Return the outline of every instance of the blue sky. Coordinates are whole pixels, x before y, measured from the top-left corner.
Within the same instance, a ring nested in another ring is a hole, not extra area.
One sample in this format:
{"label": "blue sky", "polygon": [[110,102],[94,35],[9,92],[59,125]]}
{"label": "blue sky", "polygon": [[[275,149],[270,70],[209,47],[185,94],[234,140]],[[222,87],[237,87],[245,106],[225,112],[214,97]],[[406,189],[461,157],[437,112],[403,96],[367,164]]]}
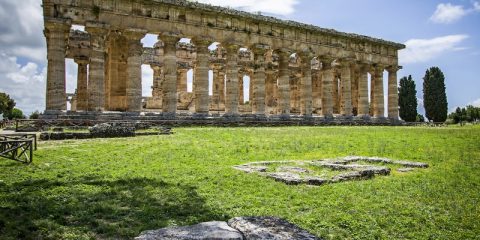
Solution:
{"label": "blue sky", "polygon": [[[406,44],[408,48],[400,53],[400,63],[404,68],[399,73],[399,78],[411,74],[417,85],[418,99],[422,99],[422,78],[429,67],[436,66],[441,68],[446,77],[447,96],[450,110],[458,106],[464,106],[468,104],[480,105],[480,0],[435,1],[431,0],[314,0],[198,0],[216,5],[228,6],[251,12],[259,11],[264,14],[338,30],[371,36]],[[6,92],[15,98],[18,107],[28,113],[35,110],[43,110],[45,100],[46,52],[41,9],[41,0],[1,0],[0,5],[0,91]],[[75,88],[76,65],[71,61],[67,61],[67,91],[72,93]],[[143,75],[144,83],[144,95],[148,95],[151,82],[151,71],[144,67]],[[148,44],[155,40],[146,38],[144,42]],[[424,112],[423,106],[419,106],[419,112]]]}

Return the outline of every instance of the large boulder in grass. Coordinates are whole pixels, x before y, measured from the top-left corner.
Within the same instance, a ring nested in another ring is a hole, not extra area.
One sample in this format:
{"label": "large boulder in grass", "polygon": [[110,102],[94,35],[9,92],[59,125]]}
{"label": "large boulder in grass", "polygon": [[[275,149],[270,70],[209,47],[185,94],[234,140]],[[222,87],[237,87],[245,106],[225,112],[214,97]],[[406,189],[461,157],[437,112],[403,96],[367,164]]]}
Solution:
{"label": "large boulder in grass", "polygon": [[92,137],[101,138],[122,137],[131,137],[135,136],[135,127],[133,126],[126,126],[114,123],[101,123],[89,128],[90,133]]}
{"label": "large boulder in grass", "polygon": [[275,217],[237,217],[228,221],[228,225],[233,228],[239,231],[243,234],[244,238],[248,240],[252,239],[287,240],[295,239],[296,240],[318,240],[322,239],[317,237],[305,230],[283,219]]}
{"label": "large boulder in grass", "polygon": [[207,222],[194,225],[190,226],[178,227],[172,227],[142,232],[139,236],[134,239],[139,240],[243,240],[242,234],[236,230],[228,226],[226,222],[212,221],[214,222]]}

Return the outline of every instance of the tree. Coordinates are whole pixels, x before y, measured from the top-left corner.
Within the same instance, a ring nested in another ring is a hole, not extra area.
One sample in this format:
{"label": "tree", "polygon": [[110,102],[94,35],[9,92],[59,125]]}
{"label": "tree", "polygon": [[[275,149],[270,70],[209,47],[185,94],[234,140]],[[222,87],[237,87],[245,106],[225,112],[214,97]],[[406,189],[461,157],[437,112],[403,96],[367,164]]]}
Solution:
{"label": "tree", "polygon": [[11,97],[7,94],[2,92],[0,92],[0,114],[3,114],[4,117],[8,117],[10,115],[16,104],[14,100],[10,98]]}
{"label": "tree", "polygon": [[25,116],[21,110],[17,108],[14,108],[9,115],[8,118],[12,120],[13,119],[25,119]]}
{"label": "tree", "polygon": [[415,83],[412,79],[411,74],[407,77],[400,78],[399,97],[399,113],[401,118],[407,122],[415,122],[417,117],[417,108],[416,87]]}
{"label": "tree", "polygon": [[445,79],[444,75],[441,70],[437,67],[432,67],[427,70],[425,75],[423,79],[424,80],[423,85],[424,104],[425,108],[426,116],[430,121],[437,122],[443,122],[446,120],[448,112],[448,104],[445,89]]}
{"label": "tree", "polygon": [[423,115],[419,114],[417,114],[416,118],[416,122],[425,122],[425,119]]}
{"label": "tree", "polygon": [[41,113],[37,110],[35,111],[34,112],[30,114],[29,119],[38,119],[40,114]]}

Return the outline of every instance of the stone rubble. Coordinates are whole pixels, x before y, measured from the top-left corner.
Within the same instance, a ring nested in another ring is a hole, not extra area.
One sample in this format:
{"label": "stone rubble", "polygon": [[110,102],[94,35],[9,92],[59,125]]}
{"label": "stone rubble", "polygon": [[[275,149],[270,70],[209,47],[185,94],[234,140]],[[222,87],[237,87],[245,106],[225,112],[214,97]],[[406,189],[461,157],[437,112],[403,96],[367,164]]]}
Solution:
{"label": "stone rubble", "polygon": [[[427,168],[429,164],[418,162],[414,162],[399,160],[392,160],[387,158],[373,157],[350,156],[342,158],[307,161],[274,161],[254,162],[233,167],[236,169],[248,173],[256,173],[283,183],[290,185],[295,185],[304,184],[317,186],[329,183],[336,183],[346,181],[371,179],[377,175],[388,176],[391,172],[391,168],[385,166],[381,166],[361,164],[355,164],[356,162],[363,161],[368,163],[401,165],[403,168],[396,169],[399,172],[407,172],[412,171],[416,168]],[[314,172],[306,168],[308,165],[319,168],[323,168],[341,172],[341,173],[329,178],[322,176],[316,176]],[[266,167],[274,164],[281,165],[275,169],[272,167]]]}

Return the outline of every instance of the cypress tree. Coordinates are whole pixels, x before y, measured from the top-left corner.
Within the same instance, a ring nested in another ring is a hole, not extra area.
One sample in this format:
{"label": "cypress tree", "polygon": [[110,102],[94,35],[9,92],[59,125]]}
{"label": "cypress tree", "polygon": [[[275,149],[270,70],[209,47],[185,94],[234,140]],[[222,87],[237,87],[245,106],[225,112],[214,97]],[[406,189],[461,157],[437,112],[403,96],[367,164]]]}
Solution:
{"label": "cypress tree", "polygon": [[423,79],[424,80],[423,85],[424,107],[425,107],[426,116],[430,121],[437,122],[443,122],[447,119],[448,109],[448,104],[445,89],[445,78],[443,72],[437,67],[432,67],[427,70],[425,75]]}
{"label": "cypress tree", "polygon": [[417,117],[417,108],[416,87],[415,83],[412,79],[411,74],[407,77],[400,78],[399,95],[399,114],[402,119],[407,122],[415,122]]}

